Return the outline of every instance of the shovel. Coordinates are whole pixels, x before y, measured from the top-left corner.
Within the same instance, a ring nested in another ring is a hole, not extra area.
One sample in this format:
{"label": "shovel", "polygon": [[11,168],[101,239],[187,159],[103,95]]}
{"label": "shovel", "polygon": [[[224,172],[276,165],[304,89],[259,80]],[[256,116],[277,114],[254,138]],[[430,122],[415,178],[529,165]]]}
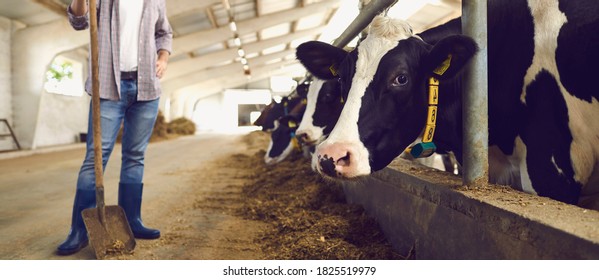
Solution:
{"label": "shovel", "polygon": [[105,206],[104,196],[102,154],[102,149],[100,115],[99,78],[98,53],[97,22],[96,0],[89,0],[90,23],[92,78],[92,110],[95,174],[96,196],[97,207],[83,210],[82,215],[88,234],[91,245],[95,252],[97,259],[104,259],[110,255],[116,255],[126,253],[130,253],[134,250],[136,243],[132,232],[123,209],[119,206]]}

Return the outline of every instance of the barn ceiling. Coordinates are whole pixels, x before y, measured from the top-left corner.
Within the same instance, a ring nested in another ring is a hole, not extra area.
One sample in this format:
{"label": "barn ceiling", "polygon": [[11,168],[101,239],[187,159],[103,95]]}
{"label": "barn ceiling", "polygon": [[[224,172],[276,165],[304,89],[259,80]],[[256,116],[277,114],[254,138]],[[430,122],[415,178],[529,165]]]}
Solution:
{"label": "barn ceiling", "polygon": [[[228,87],[241,87],[250,82],[267,78],[271,75],[288,75],[296,77],[303,75],[303,70],[295,59],[294,48],[302,42],[309,40],[319,40],[330,42],[341,34],[357,13],[359,0],[166,0],[169,20],[174,32],[173,53],[170,60],[169,69],[163,81],[164,88],[171,91],[187,87],[200,85],[204,90],[217,92]],[[461,0],[399,0],[388,13],[408,19],[417,32],[438,24],[460,15]],[[17,21],[26,26],[38,25],[66,18],[65,8],[72,0],[0,0],[0,16]],[[236,29],[231,27],[230,21],[234,21]],[[244,66],[245,61],[249,70],[244,71]]]}

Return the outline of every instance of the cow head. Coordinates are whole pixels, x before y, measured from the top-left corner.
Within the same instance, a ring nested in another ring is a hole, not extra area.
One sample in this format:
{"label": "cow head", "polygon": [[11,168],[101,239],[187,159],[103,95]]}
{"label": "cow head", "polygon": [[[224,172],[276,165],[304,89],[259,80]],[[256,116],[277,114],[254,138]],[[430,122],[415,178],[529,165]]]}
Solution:
{"label": "cow head", "polygon": [[309,90],[310,84],[313,82],[310,80],[305,80],[297,86],[295,90],[298,96],[302,98],[307,98],[307,97]]}
{"label": "cow head", "polygon": [[298,127],[298,120],[293,115],[287,115],[280,118],[274,122],[274,128],[271,134],[271,140],[267,151],[264,158],[266,164],[271,165],[282,161],[291,153],[297,144],[295,138],[295,132]]}
{"label": "cow head", "polygon": [[297,137],[305,144],[311,146],[318,144],[323,140],[325,136],[329,134],[337,121],[343,107],[344,99],[341,94],[339,83],[337,79],[325,81],[319,79],[315,79],[310,86],[307,97],[307,103],[305,112],[297,132]]}
{"label": "cow head", "polygon": [[276,103],[273,98],[272,100],[271,98],[271,103],[266,106],[261,112],[260,116],[254,121],[253,125],[263,127],[262,131],[266,131],[265,127],[264,129],[264,124],[265,126],[267,116],[271,111]]}
{"label": "cow head", "polygon": [[290,114],[295,107],[300,103],[302,98],[295,97],[291,98],[284,96],[279,103],[272,101],[270,105],[265,108],[258,119],[255,123],[255,125],[261,125],[263,131],[272,131],[274,128],[274,122],[281,117]]}
{"label": "cow head", "polygon": [[[476,51],[477,47],[472,39],[459,35],[449,36],[432,46],[413,35],[410,26],[404,21],[378,16],[373,20],[367,37],[355,50],[348,54],[342,49],[320,42],[307,42],[297,47],[297,57],[312,74],[321,79],[331,79],[338,75],[342,90],[348,94],[346,102],[338,121],[328,138],[317,147],[315,154],[319,172],[331,177],[350,178],[369,174],[386,166],[421,135],[426,123],[428,100],[428,81],[430,77],[437,77],[441,82],[454,78]],[[449,56],[451,60],[441,75],[433,73],[448,60]]]}

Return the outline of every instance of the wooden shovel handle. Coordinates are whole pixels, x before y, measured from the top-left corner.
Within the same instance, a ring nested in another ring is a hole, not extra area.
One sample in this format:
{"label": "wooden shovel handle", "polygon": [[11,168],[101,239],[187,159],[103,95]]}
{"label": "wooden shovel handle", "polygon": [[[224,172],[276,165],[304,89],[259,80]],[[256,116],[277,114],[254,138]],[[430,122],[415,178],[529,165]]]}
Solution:
{"label": "wooden shovel handle", "polygon": [[97,0],[89,0],[89,4],[88,8],[90,16],[90,35],[91,53],[92,75],[92,117],[94,152],[94,163],[96,187],[96,200],[99,216],[102,223],[104,223],[105,206],[104,197],[103,174],[102,144],[101,129],[100,106],[100,96],[99,92],[100,88],[99,79],[99,63],[98,58],[99,54],[98,43],[98,25],[96,3]]}

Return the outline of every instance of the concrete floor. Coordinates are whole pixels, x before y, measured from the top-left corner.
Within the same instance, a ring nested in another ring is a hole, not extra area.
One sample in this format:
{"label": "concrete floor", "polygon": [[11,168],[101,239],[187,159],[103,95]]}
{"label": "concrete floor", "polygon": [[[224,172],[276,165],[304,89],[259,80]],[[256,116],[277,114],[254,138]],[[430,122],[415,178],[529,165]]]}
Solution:
{"label": "concrete floor", "polygon": [[[85,152],[83,144],[60,149],[52,149],[47,152],[39,150],[34,154],[30,152],[19,152],[21,156],[13,157],[4,153],[0,159],[0,258],[5,260],[18,259],[94,259],[93,251],[89,247],[74,255],[65,257],[55,255],[55,249],[64,239],[68,233],[77,176]],[[150,144],[146,157],[144,200],[142,208],[142,216],[146,225],[160,227],[169,212],[164,208],[177,206],[190,191],[192,181],[197,171],[214,159],[243,151],[244,147],[240,142],[240,133],[235,134],[205,134],[185,137]],[[106,205],[117,205],[117,193],[120,163],[120,146],[116,146],[109,161],[104,179],[106,192]],[[207,259],[228,257],[216,252],[212,254],[208,252],[201,256],[195,255],[137,255],[141,258],[198,258]],[[216,228],[215,223],[222,223],[226,216],[204,220],[206,228]],[[237,256],[237,258],[253,258],[252,254]],[[160,209],[159,214],[151,209]],[[226,180],[225,175],[221,180]]]}

